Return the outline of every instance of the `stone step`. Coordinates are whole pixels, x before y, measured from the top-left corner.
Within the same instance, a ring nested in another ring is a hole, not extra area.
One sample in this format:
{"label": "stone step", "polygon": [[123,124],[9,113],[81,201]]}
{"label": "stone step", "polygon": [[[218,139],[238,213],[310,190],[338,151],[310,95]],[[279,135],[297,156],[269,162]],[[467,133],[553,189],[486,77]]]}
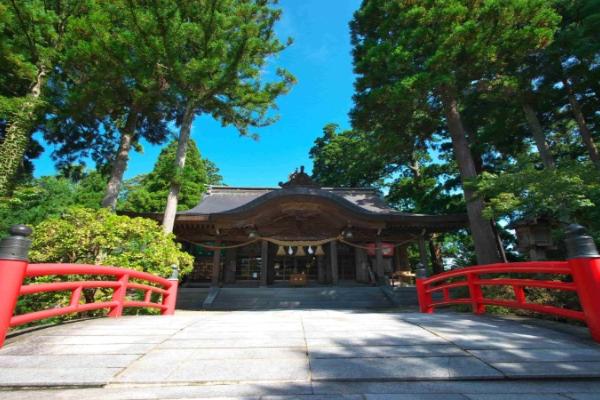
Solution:
{"label": "stone step", "polygon": [[176,309],[193,310],[198,310],[202,309],[202,305],[210,290],[209,288],[179,288],[177,298]]}
{"label": "stone step", "polygon": [[[405,287],[387,288],[387,296],[380,287],[320,287],[298,288],[269,288],[221,288],[209,308],[216,310],[258,309],[369,309],[388,308],[394,306],[409,306],[418,304],[416,291],[415,287]],[[209,293],[211,288],[181,288],[178,294],[177,309],[198,310],[203,308],[203,304]]]}
{"label": "stone step", "polygon": [[383,309],[393,307],[393,303],[388,299],[378,287],[327,287],[325,288],[222,288],[210,308],[215,310],[260,309],[378,309]]}

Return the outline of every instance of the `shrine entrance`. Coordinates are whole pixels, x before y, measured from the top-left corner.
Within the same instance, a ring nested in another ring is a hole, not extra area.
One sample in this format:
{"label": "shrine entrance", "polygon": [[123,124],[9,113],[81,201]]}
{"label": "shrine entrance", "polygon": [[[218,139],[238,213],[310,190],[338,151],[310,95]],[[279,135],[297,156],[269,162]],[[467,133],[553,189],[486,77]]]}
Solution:
{"label": "shrine entrance", "polygon": [[291,285],[304,284],[382,284],[397,271],[410,271],[407,248],[412,243],[418,244],[421,263],[426,264],[428,259],[426,242],[432,233],[463,228],[467,222],[466,215],[433,216],[412,214],[396,211],[386,204],[377,190],[366,188],[330,188],[318,186],[301,168],[277,188],[211,187],[195,208],[177,214],[174,232],[185,248],[193,250],[196,262],[193,277],[216,286],[230,285],[265,286],[286,282]]}
{"label": "shrine entrance", "polygon": [[306,276],[306,280],[309,282],[317,281],[317,273],[318,263],[317,256],[311,255],[305,256],[276,256],[273,263],[273,271],[274,281],[277,282],[289,281],[292,275],[302,274]]}

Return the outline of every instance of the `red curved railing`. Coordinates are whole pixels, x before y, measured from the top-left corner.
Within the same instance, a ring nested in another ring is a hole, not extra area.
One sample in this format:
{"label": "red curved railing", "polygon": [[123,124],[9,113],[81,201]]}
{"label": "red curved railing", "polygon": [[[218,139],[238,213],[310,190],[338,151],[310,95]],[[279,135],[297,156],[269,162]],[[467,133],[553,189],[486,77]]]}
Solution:
{"label": "red curved railing", "polygon": [[[486,306],[498,306],[544,313],[586,322],[595,340],[600,342],[600,258],[587,258],[565,261],[523,262],[474,266],[449,271],[427,278],[418,278],[416,282],[420,311],[424,313],[433,313],[436,308],[440,307],[463,304],[471,305],[473,312],[477,314],[484,314]],[[526,295],[526,288],[543,288],[577,293],[583,311],[569,309],[548,304],[528,303]],[[507,299],[489,298],[484,296],[482,288],[488,286],[507,286],[512,288],[515,300]],[[487,275],[509,275],[511,274],[525,274],[533,276],[527,278],[503,277],[481,277]],[[458,288],[467,288],[466,297],[453,297],[451,291]],[[538,278],[540,274],[554,276],[554,280]]]}
{"label": "red curved railing", "polygon": [[[9,328],[48,318],[69,314],[102,309],[108,309],[108,317],[121,317],[124,309],[134,307],[159,309],[163,315],[170,315],[174,314],[178,285],[177,277],[166,279],[145,272],[109,266],[88,265],[80,264],[28,264],[24,261],[12,260],[1,260],[3,270],[8,272],[3,274],[4,282],[0,282],[0,309],[10,308],[10,313],[0,317],[0,348]],[[70,291],[70,300],[68,305],[19,315],[12,315],[19,296],[62,291]],[[103,280],[63,281],[59,282],[23,284],[23,277],[62,276],[68,275],[90,275],[109,279]],[[91,303],[80,303],[81,297],[84,289],[95,289],[102,288],[113,289],[111,300]],[[144,301],[136,301],[128,299],[128,291],[140,291],[144,293]],[[159,295],[160,302],[152,301],[153,294]],[[9,281],[14,282],[9,288]]]}

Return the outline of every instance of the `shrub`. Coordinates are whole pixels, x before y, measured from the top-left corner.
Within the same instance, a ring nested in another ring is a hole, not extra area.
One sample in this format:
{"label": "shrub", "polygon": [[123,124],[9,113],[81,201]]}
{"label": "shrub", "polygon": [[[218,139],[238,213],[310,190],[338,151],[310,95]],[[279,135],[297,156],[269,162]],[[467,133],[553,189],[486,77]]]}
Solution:
{"label": "shrub", "polygon": [[[165,234],[155,221],[143,218],[132,218],[115,214],[106,209],[95,210],[82,208],[71,208],[58,217],[51,217],[35,226],[32,237],[32,248],[29,255],[31,263],[42,263],[57,262],[114,266],[142,271],[168,278],[172,271],[171,265],[177,264],[183,276],[193,269],[193,257],[180,249],[180,245],[173,240],[175,236],[171,234]],[[17,312],[21,313],[65,305],[69,300],[69,293],[57,292],[21,297],[17,306]],[[113,290],[84,290],[84,302],[90,302],[109,299]],[[45,282],[61,280],[102,279],[101,277],[66,276],[68,277],[44,277],[27,280],[31,282]],[[136,292],[129,295],[138,298],[142,293]],[[87,315],[99,315],[103,312],[94,312]]]}

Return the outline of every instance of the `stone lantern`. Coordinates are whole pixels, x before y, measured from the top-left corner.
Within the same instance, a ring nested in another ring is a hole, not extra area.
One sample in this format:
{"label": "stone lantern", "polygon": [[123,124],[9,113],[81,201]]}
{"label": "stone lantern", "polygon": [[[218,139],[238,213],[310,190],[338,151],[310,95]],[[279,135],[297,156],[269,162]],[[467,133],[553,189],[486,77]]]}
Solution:
{"label": "stone lantern", "polygon": [[546,217],[534,217],[521,220],[511,224],[511,228],[515,229],[517,237],[519,251],[523,254],[527,255],[531,261],[547,260],[547,251],[555,248],[552,238],[552,222]]}

